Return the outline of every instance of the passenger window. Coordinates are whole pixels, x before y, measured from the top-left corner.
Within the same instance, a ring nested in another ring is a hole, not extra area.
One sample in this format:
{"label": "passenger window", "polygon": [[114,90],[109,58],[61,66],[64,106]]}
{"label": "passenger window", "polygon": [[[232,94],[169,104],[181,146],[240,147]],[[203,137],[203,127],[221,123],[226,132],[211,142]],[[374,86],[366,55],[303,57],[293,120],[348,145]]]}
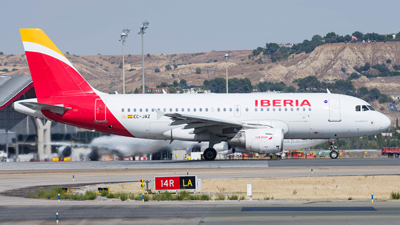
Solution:
{"label": "passenger window", "polygon": [[153,113],[155,111],[153,107],[152,110]]}
{"label": "passenger window", "polygon": [[276,111],[274,107],[273,110],[274,111]]}
{"label": "passenger window", "polygon": [[199,108],[199,111],[202,112],[202,108]]}
{"label": "passenger window", "polygon": [[163,111],[166,112],[166,108],[164,108]]}
{"label": "passenger window", "polygon": [[279,108],[279,111],[281,111],[281,108]]}
{"label": "passenger window", "polygon": [[305,111],[305,108],[303,108],[303,111]]}
{"label": "passenger window", "polygon": [[246,108],[246,111],[248,111],[248,108]]}
{"label": "passenger window", "polygon": [[368,111],[369,110],[367,106],[365,105],[362,106],[362,111]]}
{"label": "passenger window", "polygon": [[190,112],[190,108],[188,108],[187,111]]}
{"label": "passenger window", "polygon": [[142,108],[141,107],[139,111],[142,112]]}
{"label": "passenger window", "polygon": [[285,108],[285,111],[287,111],[287,108]]}
{"label": "passenger window", "polygon": [[146,112],[148,112],[148,108],[146,108]]}
{"label": "passenger window", "polygon": [[232,112],[232,108],[229,108],[229,111]]}
{"label": "passenger window", "polygon": [[122,108],[122,112],[124,112],[124,108]]}
{"label": "passenger window", "polygon": [[293,107],[292,109],[291,107],[291,111],[294,111]]}
{"label": "passenger window", "polygon": [[172,108],[171,107],[169,111],[172,112]]}
{"label": "passenger window", "polygon": [[299,111],[299,108],[297,108],[297,111]]}
{"label": "passenger window", "polygon": [[309,108],[309,111],[311,111],[311,108]]}
{"label": "passenger window", "polygon": [[136,108],[135,109],[134,107],[133,112],[136,112]]}
{"label": "passenger window", "polygon": [[269,111],[269,108],[267,108],[267,111]]}
{"label": "passenger window", "polygon": [[208,108],[205,108],[205,111],[208,112]]}
{"label": "passenger window", "polygon": [[196,112],[196,108],[194,108],[193,111]]}
{"label": "passenger window", "polygon": [[220,112],[220,108],[217,108],[217,111]]}
{"label": "passenger window", "polygon": [[181,111],[184,112],[184,108],[182,108]]}
{"label": "passenger window", "polygon": [[176,108],[176,112],[180,111],[178,110],[180,109]]}
{"label": "passenger window", "polygon": [[255,112],[257,112],[257,108],[255,108]]}
{"label": "passenger window", "polygon": [[360,107],[361,109],[360,105],[357,105],[355,108],[356,111],[360,111]]}
{"label": "passenger window", "polygon": [[130,108],[128,108],[127,111],[130,112]]}
{"label": "passenger window", "polygon": [[223,111],[226,112],[226,108],[223,108]]}
{"label": "passenger window", "polygon": [[259,109],[262,111],[263,111],[263,108]]}

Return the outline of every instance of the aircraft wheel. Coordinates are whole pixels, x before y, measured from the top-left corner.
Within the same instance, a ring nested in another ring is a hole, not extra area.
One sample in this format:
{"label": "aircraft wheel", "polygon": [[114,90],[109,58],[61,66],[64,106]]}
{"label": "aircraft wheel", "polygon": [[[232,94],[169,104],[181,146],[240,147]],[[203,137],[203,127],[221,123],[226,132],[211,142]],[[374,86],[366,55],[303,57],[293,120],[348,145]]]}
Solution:
{"label": "aircraft wheel", "polygon": [[331,159],[337,159],[339,155],[340,154],[336,151],[331,151],[330,154]]}
{"label": "aircraft wheel", "polygon": [[208,148],[204,151],[203,155],[205,160],[210,161],[214,160],[216,157],[217,153],[215,149],[213,148]]}

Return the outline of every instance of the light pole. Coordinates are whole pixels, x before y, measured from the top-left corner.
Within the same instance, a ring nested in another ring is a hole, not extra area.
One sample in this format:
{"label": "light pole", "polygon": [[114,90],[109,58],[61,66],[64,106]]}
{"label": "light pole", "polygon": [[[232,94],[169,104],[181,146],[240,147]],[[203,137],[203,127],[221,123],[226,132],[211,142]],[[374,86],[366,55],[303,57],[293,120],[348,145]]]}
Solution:
{"label": "light pole", "polygon": [[122,64],[123,78],[123,94],[125,94],[125,77],[124,60],[124,44],[126,40],[127,36],[128,38],[128,34],[130,30],[131,29],[125,28],[122,30],[121,37],[120,41],[122,41],[122,53],[123,61],[122,59],[123,66]]}
{"label": "light pole", "polygon": [[149,25],[149,22],[146,20],[147,21],[143,22],[141,28],[140,26],[140,30],[138,34],[141,34],[142,36],[142,93],[145,94],[145,87],[144,70],[144,49],[143,40],[143,36],[145,33],[145,32]]}
{"label": "light pole", "polygon": [[229,58],[231,55],[231,51],[226,51],[225,57],[226,63],[226,93],[228,93],[228,67],[227,62]]}

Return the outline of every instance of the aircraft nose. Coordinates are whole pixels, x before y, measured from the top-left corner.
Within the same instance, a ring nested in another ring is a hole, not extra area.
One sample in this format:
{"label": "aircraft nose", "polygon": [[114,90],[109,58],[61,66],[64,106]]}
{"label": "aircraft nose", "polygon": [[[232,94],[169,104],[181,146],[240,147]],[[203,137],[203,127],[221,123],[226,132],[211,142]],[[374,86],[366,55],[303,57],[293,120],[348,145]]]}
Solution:
{"label": "aircraft nose", "polygon": [[382,118],[380,119],[381,129],[380,127],[381,131],[385,131],[386,130],[390,127],[391,123],[390,119],[385,115],[382,114]]}

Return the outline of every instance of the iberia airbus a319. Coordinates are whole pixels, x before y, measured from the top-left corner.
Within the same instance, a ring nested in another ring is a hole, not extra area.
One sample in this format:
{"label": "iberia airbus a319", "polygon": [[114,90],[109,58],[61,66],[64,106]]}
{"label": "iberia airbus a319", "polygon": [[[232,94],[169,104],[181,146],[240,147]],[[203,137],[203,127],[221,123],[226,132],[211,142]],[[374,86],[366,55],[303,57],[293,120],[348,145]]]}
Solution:
{"label": "iberia airbus a319", "polygon": [[[200,142],[206,141],[210,144],[204,152],[205,160],[215,160],[216,152],[213,146],[218,143],[223,142],[257,153],[275,153],[283,150],[283,139],[331,139],[357,137],[376,134],[387,129],[391,123],[388,117],[377,111],[368,103],[360,99],[345,95],[326,93],[268,93],[246,94],[206,94],[202,95],[170,94],[166,95],[110,94],[103,93],[90,86],[70,62],[41,29],[20,29],[21,35],[37,97],[33,99],[22,100],[14,103],[13,108],[19,112],[75,126],[107,133],[131,137],[165,140],[176,140]],[[338,153],[332,143],[330,158],[338,158]]]}

